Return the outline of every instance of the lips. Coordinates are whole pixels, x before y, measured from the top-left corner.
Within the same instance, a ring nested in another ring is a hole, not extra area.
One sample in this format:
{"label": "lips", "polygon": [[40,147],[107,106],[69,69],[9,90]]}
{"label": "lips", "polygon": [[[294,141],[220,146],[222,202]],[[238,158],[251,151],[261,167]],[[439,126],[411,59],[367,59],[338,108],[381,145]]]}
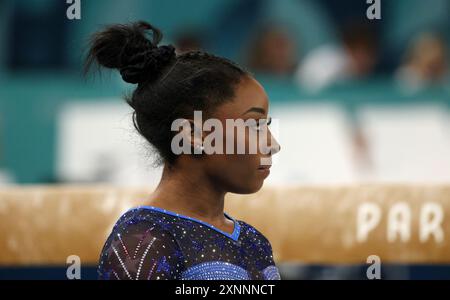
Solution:
{"label": "lips", "polygon": [[258,167],[258,171],[257,171],[263,178],[267,178],[269,176],[270,172],[271,165],[261,165]]}
{"label": "lips", "polygon": [[271,167],[271,165],[263,165],[259,166],[258,170],[269,170]]}

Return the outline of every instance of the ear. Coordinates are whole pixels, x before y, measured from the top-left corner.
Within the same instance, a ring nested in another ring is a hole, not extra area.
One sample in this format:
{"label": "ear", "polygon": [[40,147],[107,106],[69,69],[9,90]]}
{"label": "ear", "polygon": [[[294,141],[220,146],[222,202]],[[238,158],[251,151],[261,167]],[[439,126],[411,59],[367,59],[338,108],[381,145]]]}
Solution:
{"label": "ear", "polygon": [[203,128],[201,123],[196,124],[193,119],[187,119],[183,122],[187,122],[185,126],[182,127],[185,128],[189,128],[189,131],[184,132],[189,136],[185,136],[190,143],[191,149],[194,149],[194,154],[200,154],[202,153],[204,149],[203,145],[204,133]]}

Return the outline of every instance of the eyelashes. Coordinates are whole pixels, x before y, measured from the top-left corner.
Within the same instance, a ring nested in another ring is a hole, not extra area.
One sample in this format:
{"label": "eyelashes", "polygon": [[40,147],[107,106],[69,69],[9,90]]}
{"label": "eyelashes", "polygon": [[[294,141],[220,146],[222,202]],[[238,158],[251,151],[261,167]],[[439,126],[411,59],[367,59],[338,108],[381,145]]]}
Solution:
{"label": "eyelashes", "polygon": [[270,117],[267,119],[262,119],[258,120],[257,126],[254,128],[259,131],[260,130],[262,130],[264,125],[269,127],[272,122],[272,118]]}

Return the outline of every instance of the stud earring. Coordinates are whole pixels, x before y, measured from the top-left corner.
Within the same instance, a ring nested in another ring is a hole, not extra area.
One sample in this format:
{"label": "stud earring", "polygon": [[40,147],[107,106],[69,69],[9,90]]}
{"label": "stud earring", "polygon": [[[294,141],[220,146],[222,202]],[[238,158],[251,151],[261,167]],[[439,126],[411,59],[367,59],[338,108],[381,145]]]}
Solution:
{"label": "stud earring", "polygon": [[195,145],[195,149],[196,149],[195,153],[198,154],[203,154],[204,149],[205,149],[203,145]]}

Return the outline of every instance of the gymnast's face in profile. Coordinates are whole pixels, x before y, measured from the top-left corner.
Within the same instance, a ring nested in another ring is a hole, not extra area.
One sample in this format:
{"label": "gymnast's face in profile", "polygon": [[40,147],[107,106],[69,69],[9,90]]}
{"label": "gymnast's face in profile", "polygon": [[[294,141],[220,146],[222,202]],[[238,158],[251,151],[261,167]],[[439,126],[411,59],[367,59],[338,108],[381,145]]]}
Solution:
{"label": "gymnast's face in profile", "polygon": [[[262,86],[253,78],[245,76],[235,88],[235,96],[233,100],[220,105],[209,116],[218,120],[222,123],[224,149],[223,154],[204,154],[195,162],[201,164],[206,175],[221,189],[227,192],[243,194],[254,193],[262,187],[264,180],[270,174],[271,156],[280,150],[280,146],[273,137],[268,127],[270,120],[268,116],[269,105],[267,96]],[[250,121],[248,126],[243,127],[242,134],[238,134],[240,127],[227,128],[226,120],[241,120],[245,122]],[[226,145],[231,139],[233,143],[234,150],[231,155],[226,149]],[[249,144],[256,143],[255,151],[251,152]],[[244,154],[238,151],[238,146],[245,150]],[[266,140],[260,144],[262,135]],[[202,132],[206,135],[211,132]]]}

